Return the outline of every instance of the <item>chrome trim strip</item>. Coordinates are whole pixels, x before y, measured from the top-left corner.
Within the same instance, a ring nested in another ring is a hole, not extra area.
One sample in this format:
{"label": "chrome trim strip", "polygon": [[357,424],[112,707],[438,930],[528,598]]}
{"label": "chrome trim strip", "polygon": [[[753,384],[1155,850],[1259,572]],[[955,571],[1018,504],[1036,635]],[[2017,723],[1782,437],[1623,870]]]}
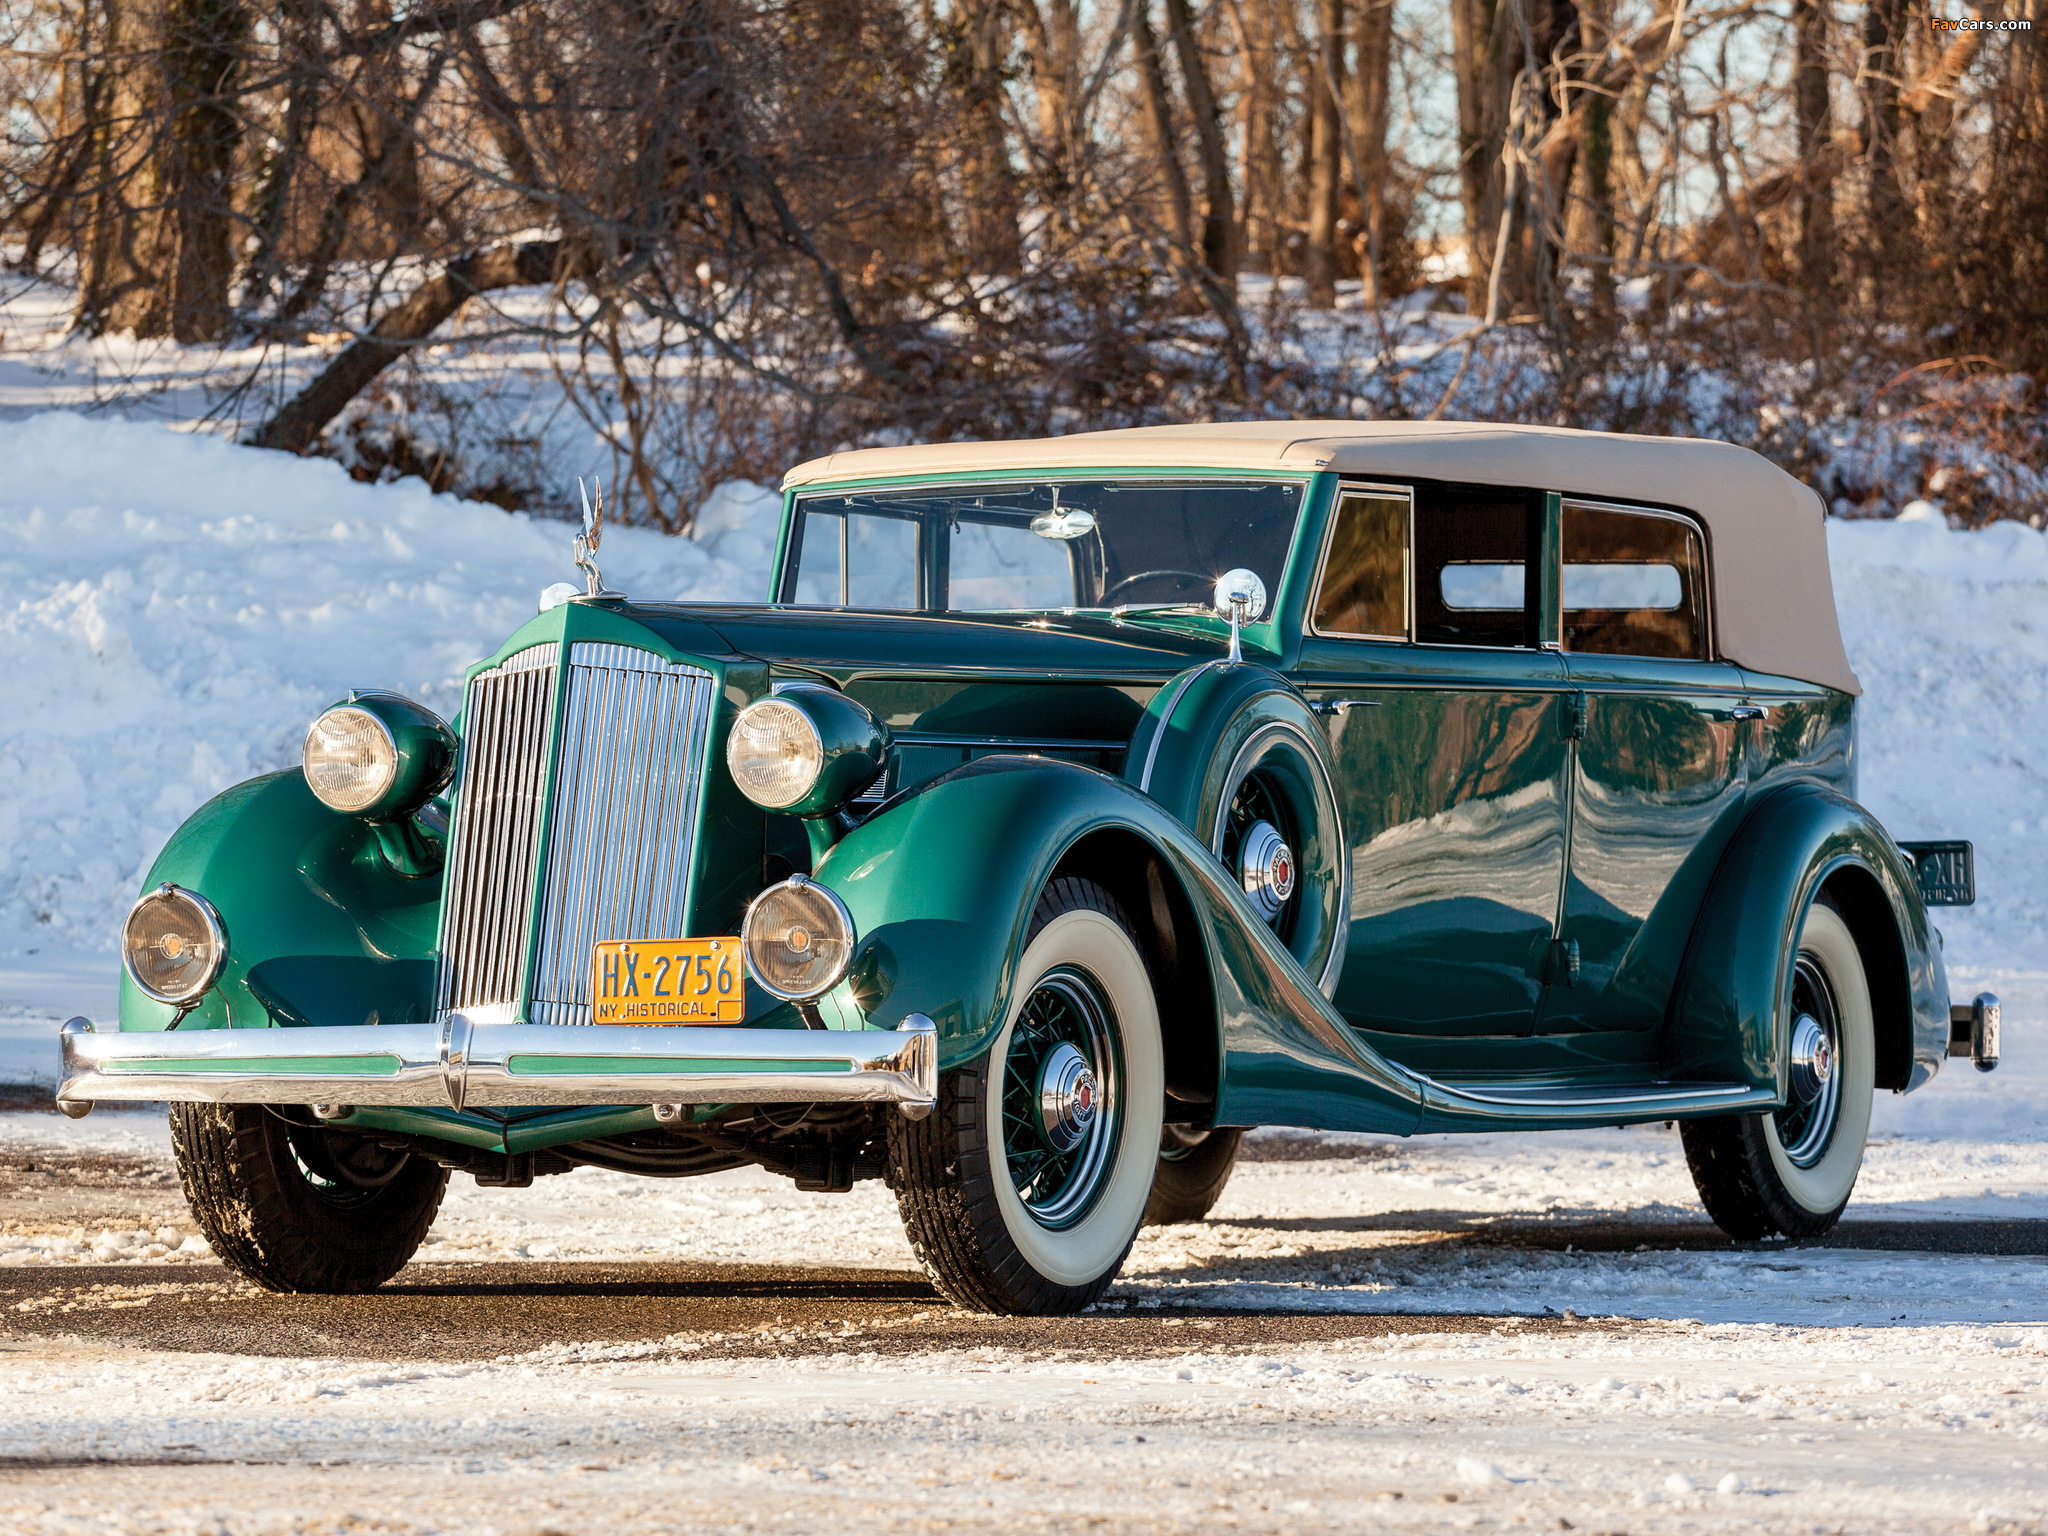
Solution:
{"label": "chrome trim strip", "polygon": [[897,731],[892,733],[895,745],[955,748],[1011,750],[1020,749],[1119,752],[1127,751],[1129,744],[1126,740],[1039,737],[975,736]]}
{"label": "chrome trim strip", "polygon": [[62,1102],[135,1101],[436,1106],[440,1107],[605,1104],[858,1102],[930,1107],[936,1100],[938,1043],[932,1021],[913,1015],[900,1030],[797,1030],[691,1027],[560,1026],[474,1022],[457,1011],[441,1024],[200,1030],[196,1032],[95,1032],[80,1019],[63,1026],[60,1098]]}
{"label": "chrome trim strip", "polygon": [[1769,1092],[1739,1084],[1681,1085],[1658,1086],[1648,1090],[1633,1086],[1607,1095],[1583,1088],[1535,1086],[1511,1089],[1498,1084],[1464,1087],[1439,1081],[1409,1069],[1404,1069],[1421,1088],[1441,1094],[1452,1108],[1457,1100],[1527,1109],[1570,1108],[1600,1109],[1676,1101],[1724,1100],[1736,1104],[1760,1097],[1759,1102],[1776,1102]]}
{"label": "chrome trim strip", "polygon": [[1182,673],[1173,683],[1172,690],[1157,717],[1157,724],[1150,741],[1137,786],[1141,792],[1149,792],[1149,784],[1159,751],[1174,710],[1189,687],[1202,672],[1228,665],[1221,658],[1201,664]]}

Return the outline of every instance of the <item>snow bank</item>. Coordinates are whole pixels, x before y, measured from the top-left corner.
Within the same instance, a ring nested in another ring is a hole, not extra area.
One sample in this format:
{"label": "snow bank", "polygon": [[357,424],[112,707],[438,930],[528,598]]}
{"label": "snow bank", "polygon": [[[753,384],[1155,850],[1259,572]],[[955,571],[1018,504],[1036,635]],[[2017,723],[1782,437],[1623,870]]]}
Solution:
{"label": "snow bank", "polygon": [[[117,922],[162,841],[195,806],[229,784],[294,762],[306,721],[352,686],[392,687],[452,713],[464,668],[532,614],[541,587],[572,576],[568,525],[431,494],[415,479],[377,487],[353,482],[337,467],[153,426],[53,413],[0,425],[0,582],[11,599],[0,616],[0,955],[39,949],[110,951]],[[640,595],[703,598],[755,595],[763,589],[774,497],[757,487],[729,486],[703,544],[628,528],[607,533],[602,562],[612,584]]]}

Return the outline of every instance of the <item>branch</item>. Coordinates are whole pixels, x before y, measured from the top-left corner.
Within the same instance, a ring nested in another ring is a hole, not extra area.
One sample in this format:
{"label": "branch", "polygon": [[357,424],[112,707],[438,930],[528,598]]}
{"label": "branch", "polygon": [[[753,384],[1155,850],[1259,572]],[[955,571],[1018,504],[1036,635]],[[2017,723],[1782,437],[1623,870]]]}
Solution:
{"label": "branch", "polygon": [[309,384],[246,440],[252,445],[298,453],[308,452],[326,426],[386,367],[458,312],[470,297],[490,290],[554,282],[561,263],[561,241],[498,245],[462,256],[422,284],[405,302],[383,316],[374,327],[343,350]]}

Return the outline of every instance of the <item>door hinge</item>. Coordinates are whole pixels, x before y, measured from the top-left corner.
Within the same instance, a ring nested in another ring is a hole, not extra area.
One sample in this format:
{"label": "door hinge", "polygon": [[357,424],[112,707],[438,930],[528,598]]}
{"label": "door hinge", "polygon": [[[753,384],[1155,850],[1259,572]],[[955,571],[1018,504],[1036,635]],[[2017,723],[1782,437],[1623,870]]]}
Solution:
{"label": "door hinge", "polygon": [[1588,719],[1588,700],[1585,692],[1571,692],[1563,695],[1562,702],[1563,709],[1562,732],[1566,739],[1579,740],[1584,738]]}
{"label": "door hinge", "polygon": [[1577,939],[1555,939],[1550,943],[1546,957],[1544,985],[1570,987],[1577,985],[1580,967],[1580,947]]}

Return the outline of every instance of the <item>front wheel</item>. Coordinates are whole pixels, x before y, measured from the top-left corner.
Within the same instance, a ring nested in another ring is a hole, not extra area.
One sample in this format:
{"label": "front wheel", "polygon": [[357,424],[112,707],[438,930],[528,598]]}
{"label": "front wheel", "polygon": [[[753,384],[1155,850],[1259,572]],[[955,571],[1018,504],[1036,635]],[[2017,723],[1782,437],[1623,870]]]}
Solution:
{"label": "front wheel", "polygon": [[1145,1217],[1146,1225],[1169,1225],[1203,1221],[1220,1198],[1234,1168],[1244,1132],[1242,1128],[1203,1129],[1197,1126],[1170,1123],[1163,1128],[1159,1160]]}
{"label": "front wheel", "polygon": [[1102,887],[1084,879],[1059,879],[1048,885],[1033,914],[1008,1016],[985,1055],[942,1076],[935,1111],[922,1121],[891,1124],[889,1175],[911,1244],[936,1285],[961,1307],[994,1314],[1039,1315],[1076,1312],[1099,1298],[1112,1283],[1144,1218],[1161,1134],[1165,1076],[1157,1005],[1148,966],[1119,905]]}
{"label": "front wheel", "polygon": [[1785,1038],[1791,1061],[1789,1101],[1784,1109],[1764,1114],[1682,1122],[1682,1140],[1697,1189],[1710,1217],[1731,1237],[1751,1240],[1776,1235],[1803,1239],[1823,1234],[1837,1223],[1857,1180],[1866,1143],[1875,1084],[1875,1029],[1868,982],[1853,934],[1834,906],[1817,899],[1809,910],[1797,943]]}
{"label": "front wheel", "polygon": [[401,1270],[423,1242],[444,1193],[448,1173],[434,1163],[339,1129],[293,1123],[265,1106],[174,1103],[170,1108],[171,1141],[183,1188],[196,1222],[220,1259],[264,1289],[286,1293],[347,1294],[373,1290]]}

